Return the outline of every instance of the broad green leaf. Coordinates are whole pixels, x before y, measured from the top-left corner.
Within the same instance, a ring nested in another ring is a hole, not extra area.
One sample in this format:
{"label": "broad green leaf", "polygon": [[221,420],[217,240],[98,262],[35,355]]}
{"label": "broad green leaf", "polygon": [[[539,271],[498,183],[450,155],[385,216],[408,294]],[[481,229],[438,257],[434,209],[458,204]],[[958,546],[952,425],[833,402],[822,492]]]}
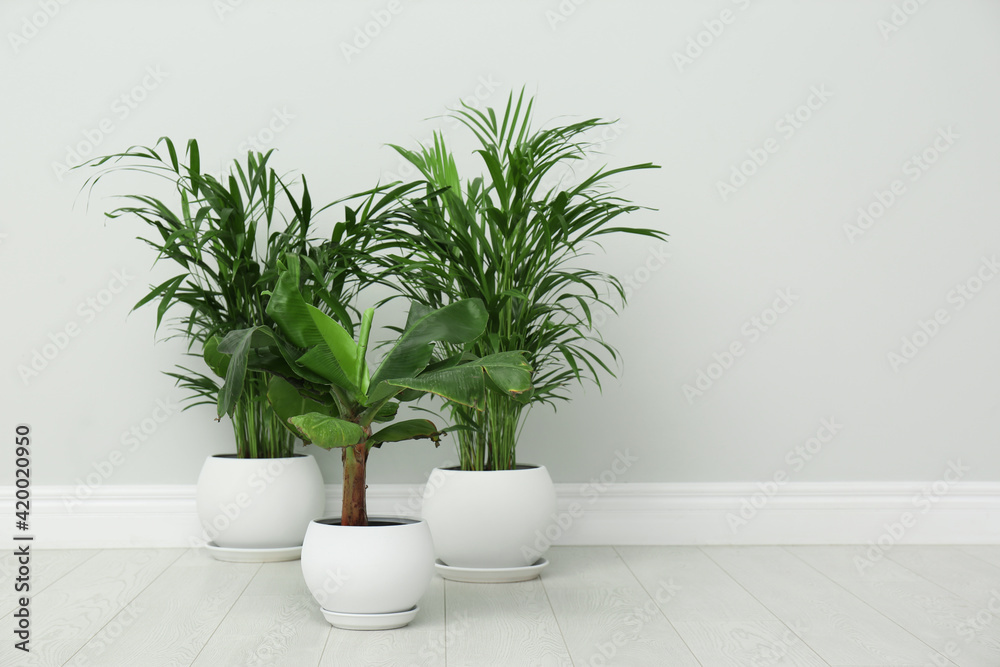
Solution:
{"label": "broad green leaf", "polygon": [[291,418],[290,421],[304,439],[325,449],[353,446],[364,439],[364,431],[357,424],[319,413],[308,413]]}
{"label": "broad green leaf", "polygon": [[[322,382],[326,379],[298,366],[284,345],[269,327],[259,326],[230,332],[218,343],[217,349],[219,353],[231,355],[225,378],[225,382],[219,393],[217,404],[218,415],[231,414],[241,394],[248,368],[265,371],[294,369],[294,374],[309,382]],[[250,365],[251,350],[257,350],[262,348],[278,351],[284,363],[280,363],[277,355],[271,354],[255,355],[260,363],[259,367]]]}
{"label": "broad green leaf", "polygon": [[409,309],[405,326],[404,331],[409,329],[415,325],[419,320],[433,312],[433,309],[419,302],[412,302]]}
{"label": "broad green leaf", "polygon": [[310,372],[306,369],[293,365],[281,354],[276,351],[276,347],[252,348],[248,359],[248,369],[256,370],[280,377],[287,378],[298,378],[310,382],[322,382],[323,378]]}
{"label": "broad green leaf", "polygon": [[503,352],[483,357],[472,363],[483,368],[491,380],[499,390],[505,393],[518,394],[531,390],[531,378],[532,370],[521,352]]}
{"label": "broad green leaf", "polygon": [[[321,383],[325,382],[326,378],[298,364],[296,358],[298,353],[277,337],[273,331],[266,327],[257,327],[252,335],[248,365],[249,369],[256,370],[291,377],[298,377],[308,382]],[[218,348],[220,352],[230,354],[238,342],[241,330],[228,333],[220,342]]]}
{"label": "broad green leaf", "polygon": [[393,420],[397,414],[400,403],[395,401],[390,401],[383,404],[376,413],[373,420],[374,422],[385,423]]}
{"label": "broad green leaf", "polygon": [[357,345],[350,334],[339,324],[317,308],[305,302],[298,288],[299,265],[297,256],[289,256],[286,270],[282,271],[268,303],[267,312],[275,321],[281,331],[296,346],[307,349],[306,353],[297,359],[298,364],[355,393],[357,384],[355,379],[358,375],[357,361]]}
{"label": "broad green leaf", "polygon": [[246,329],[230,332],[218,347],[219,351],[228,351],[231,356],[225,379],[225,383],[219,393],[217,404],[217,415],[221,418],[225,413],[231,415],[242,393],[247,369],[247,363],[253,337],[260,330],[271,332],[267,327],[254,327]]}
{"label": "broad green leaf", "polygon": [[433,351],[432,343],[437,341],[458,344],[463,344],[473,341],[485,330],[488,314],[480,299],[466,299],[454,303],[420,317],[402,334],[371,378],[371,386],[377,388],[382,381],[401,378],[410,378],[421,372],[431,360]]}
{"label": "broad green leaf", "polygon": [[371,395],[367,397],[363,404],[364,410],[359,419],[360,424],[361,423],[370,425],[379,415],[383,414],[386,405],[393,401],[401,392],[405,391],[404,388],[392,386],[387,383],[380,383],[380,385],[374,388]]}
{"label": "broad green leaf", "polygon": [[336,358],[327,346],[320,344],[310,349],[296,360],[299,365],[322,377],[324,381],[342,388],[353,395],[357,389],[347,376]]}
{"label": "broad green leaf", "polygon": [[366,358],[369,342],[369,338],[374,316],[374,308],[368,308],[363,313],[359,331],[359,339],[356,348],[356,378],[355,383],[362,395],[367,395],[370,379]]}
{"label": "broad green leaf", "polygon": [[485,376],[489,375],[492,384],[502,393],[513,395],[528,391],[531,387],[531,370],[519,352],[506,352],[487,356],[458,366],[420,375],[415,378],[396,379],[387,381],[387,385],[432,393],[459,404],[482,410],[488,385]]}
{"label": "broad green leaf", "polygon": [[[291,425],[289,420],[294,417],[310,413],[316,413],[335,417],[335,405],[325,405],[305,397],[290,383],[279,377],[272,377],[268,384],[267,398],[272,408],[280,419],[283,425],[297,437],[303,438],[302,433]],[[310,440],[304,440],[305,444],[309,444]]]}
{"label": "broad green leaf", "polygon": [[320,345],[324,344],[331,352],[339,365],[342,372],[350,382],[350,386],[356,387],[359,372],[357,362],[359,345],[354,342],[352,337],[344,328],[323,312],[311,305],[307,305],[307,309],[316,329],[322,338]]}
{"label": "broad green leaf", "polygon": [[267,304],[266,311],[293,345],[302,348],[309,348],[324,341],[309,310],[310,306],[304,300],[299,290],[299,268],[297,257],[289,255],[287,269],[281,272]]}
{"label": "broad green leaf", "polygon": [[221,378],[225,379],[230,362],[230,356],[219,352],[218,348],[221,340],[218,336],[212,336],[205,344],[203,352],[203,357],[207,365],[215,374]]}
{"label": "broad green leaf", "polygon": [[440,433],[431,421],[424,419],[412,419],[393,423],[370,436],[368,440],[368,447],[378,447],[384,442],[397,442],[414,439],[429,438],[437,443]]}

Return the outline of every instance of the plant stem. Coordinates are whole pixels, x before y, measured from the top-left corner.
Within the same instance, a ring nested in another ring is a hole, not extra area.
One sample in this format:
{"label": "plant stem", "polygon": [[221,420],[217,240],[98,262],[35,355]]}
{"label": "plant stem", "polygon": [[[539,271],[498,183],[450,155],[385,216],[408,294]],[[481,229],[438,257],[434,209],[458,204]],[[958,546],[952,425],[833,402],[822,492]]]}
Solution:
{"label": "plant stem", "polygon": [[364,443],[360,443],[351,447],[344,447],[343,452],[344,476],[341,525],[346,526],[368,526],[368,521],[366,503],[366,463],[368,452]]}
{"label": "plant stem", "polygon": [[278,458],[291,456],[293,451],[294,438],[289,430],[285,428],[271,407],[266,397],[267,387],[266,381],[260,377],[253,377],[245,384],[244,391],[236,405],[232,418],[237,448],[237,457],[242,458]]}

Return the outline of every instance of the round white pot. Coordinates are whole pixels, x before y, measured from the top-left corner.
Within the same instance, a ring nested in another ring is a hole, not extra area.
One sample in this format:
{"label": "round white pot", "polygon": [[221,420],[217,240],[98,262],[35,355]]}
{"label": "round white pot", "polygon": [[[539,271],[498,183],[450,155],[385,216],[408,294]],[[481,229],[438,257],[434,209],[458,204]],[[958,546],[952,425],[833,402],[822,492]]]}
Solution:
{"label": "round white pot", "polygon": [[546,552],[551,542],[545,532],[556,512],[556,495],[552,480],[544,466],[522,466],[515,470],[497,471],[470,471],[436,468],[432,472],[424,491],[422,515],[429,525],[434,541],[436,556],[448,566],[464,568],[512,568],[532,565]]}
{"label": "round white pot", "polygon": [[274,549],[301,545],[310,520],[323,516],[325,506],[324,479],[312,455],[296,455],[291,457],[266,459],[241,459],[233,455],[211,455],[202,467],[197,486],[197,507],[205,538],[219,547],[242,549]]}
{"label": "round white pot", "polygon": [[[339,517],[310,521],[300,557],[304,581],[332,625],[349,629],[385,629],[405,625],[413,616],[415,607],[428,588],[434,572],[434,549],[426,522],[417,519],[371,516],[368,526],[341,526]],[[366,624],[363,615],[384,617]]]}

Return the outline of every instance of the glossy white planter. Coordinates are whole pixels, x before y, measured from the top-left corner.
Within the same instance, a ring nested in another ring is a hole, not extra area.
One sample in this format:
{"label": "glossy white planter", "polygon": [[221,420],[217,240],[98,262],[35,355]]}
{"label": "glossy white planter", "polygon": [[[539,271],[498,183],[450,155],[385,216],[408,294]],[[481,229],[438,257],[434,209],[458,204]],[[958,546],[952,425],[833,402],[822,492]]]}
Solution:
{"label": "glossy white planter", "polygon": [[310,520],[323,516],[325,506],[325,493],[323,477],[315,460],[310,454],[274,459],[241,459],[233,455],[213,455],[206,460],[198,480],[197,491],[197,507],[205,538],[219,547],[241,549],[274,549],[301,545]]}
{"label": "glossy white planter", "polygon": [[514,470],[481,472],[436,468],[432,471],[424,491],[422,515],[429,525],[433,537],[436,555],[445,565],[462,568],[509,568],[530,566],[546,552],[550,541],[544,535],[556,512],[556,495],[552,480],[544,466],[526,467]]}
{"label": "glossy white planter", "polygon": [[427,523],[418,519],[371,516],[368,522],[373,525],[361,527],[340,525],[340,518],[310,521],[302,549],[301,564],[304,581],[322,609],[331,624],[348,629],[388,629],[405,625],[414,616],[413,611],[428,587],[434,572],[434,551]]}

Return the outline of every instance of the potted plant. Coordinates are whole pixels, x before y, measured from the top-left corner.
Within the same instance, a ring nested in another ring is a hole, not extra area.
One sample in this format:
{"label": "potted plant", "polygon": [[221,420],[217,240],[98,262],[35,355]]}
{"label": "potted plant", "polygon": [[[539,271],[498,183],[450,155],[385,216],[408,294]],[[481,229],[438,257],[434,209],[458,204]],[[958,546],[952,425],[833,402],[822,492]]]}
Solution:
{"label": "potted plant", "polygon": [[[486,308],[476,299],[461,300],[434,310],[416,304],[410,309],[406,324],[372,373],[366,360],[375,309],[365,310],[356,336],[315,306],[308,287],[300,288],[298,257],[290,254],[268,301],[267,312],[276,326],[258,326],[230,332],[219,345],[220,352],[231,356],[218,407],[220,416],[231,410],[249,371],[259,371],[270,377],[268,395],[275,410],[305,441],[326,449],[341,449],[344,475],[341,517],[312,520],[306,533],[302,554],[303,577],[331,625],[351,629],[386,629],[407,624],[412,618],[433,574],[434,553],[429,530],[423,520],[399,517],[368,517],[366,501],[366,469],[371,450],[385,443],[425,438],[437,442],[443,432],[427,419],[394,420],[400,403],[430,392],[472,410],[482,407],[490,393],[514,395],[531,390],[531,371],[519,352],[500,352],[480,358],[469,358],[467,348],[486,329]],[[439,342],[458,351],[445,357],[434,355]]]}
{"label": "potted plant", "polygon": [[[169,137],[162,138],[152,147],[134,147],[122,153],[96,158],[87,164],[102,169],[87,180],[90,190],[108,174],[129,171],[163,178],[176,196],[173,203],[145,194],[125,194],[126,204],[106,213],[107,218],[136,217],[148,225],[152,234],[139,238],[158,252],[156,262],[169,259],[178,269],[178,274],[151,288],[133,307],[157,303],[156,331],[178,306],[183,313],[172,319],[172,336],[186,339],[188,355],[205,359],[205,371],[181,363],[169,374],[188,394],[185,409],[205,403],[216,404],[229,359],[217,350],[220,337],[230,331],[270,322],[260,294],[274,288],[278,277],[277,262],[288,251],[301,255],[307,267],[300,278],[316,285],[316,292],[326,310],[348,323],[352,314],[343,306],[356,288],[351,263],[363,235],[355,219],[337,225],[326,243],[312,243],[310,228],[314,212],[305,177],[301,181],[301,194],[296,197],[268,163],[271,153],[249,152],[244,163],[234,160],[227,175],[217,177],[202,171],[198,141],[190,140],[182,157]],[[197,506],[209,549],[218,558],[229,560],[271,560],[297,557],[309,520],[324,514],[325,498],[323,478],[312,455],[294,453],[295,437],[285,427],[266,399],[267,379],[262,373],[249,374],[237,394],[230,395],[230,415],[237,452],[209,455],[197,482]],[[286,199],[291,212],[282,214],[280,202]]]}
{"label": "potted plant", "polygon": [[500,350],[522,350],[535,373],[533,392],[512,396],[491,394],[480,411],[449,403],[454,421],[467,428],[457,432],[460,467],[434,470],[425,491],[423,514],[431,528],[443,576],[461,579],[508,577],[512,580],[534,576],[545,562],[535,544],[555,511],[555,491],[546,469],[516,460],[517,438],[532,407],[569,400],[568,385],[590,380],[599,386],[602,372],[614,376],[611,365],[618,355],[595,328],[592,314],[597,307],[616,312],[617,300],[624,304],[627,292],[618,277],[586,267],[585,258],[609,234],[632,234],[663,242],[667,236],[658,230],[618,226],[618,218],[641,208],[620,197],[610,180],[632,171],[658,168],[649,163],[591,171],[574,184],[559,181],[559,172],[575,164],[586,165],[593,152],[586,133],[610,123],[596,118],[539,130],[532,127],[532,100],[522,92],[516,99],[511,94],[504,110],[478,109],[465,105],[452,115],[474,135],[486,175],[463,180],[441,134],[436,134],[433,145],[411,150],[398,146],[392,147],[419,170],[426,182],[425,196],[405,198],[378,230],[384,279],[409,300],[433,308],[452,300],[474,298],[484,302],[489,315],[485,333],[472,345],[473,354],[484,357]]}

